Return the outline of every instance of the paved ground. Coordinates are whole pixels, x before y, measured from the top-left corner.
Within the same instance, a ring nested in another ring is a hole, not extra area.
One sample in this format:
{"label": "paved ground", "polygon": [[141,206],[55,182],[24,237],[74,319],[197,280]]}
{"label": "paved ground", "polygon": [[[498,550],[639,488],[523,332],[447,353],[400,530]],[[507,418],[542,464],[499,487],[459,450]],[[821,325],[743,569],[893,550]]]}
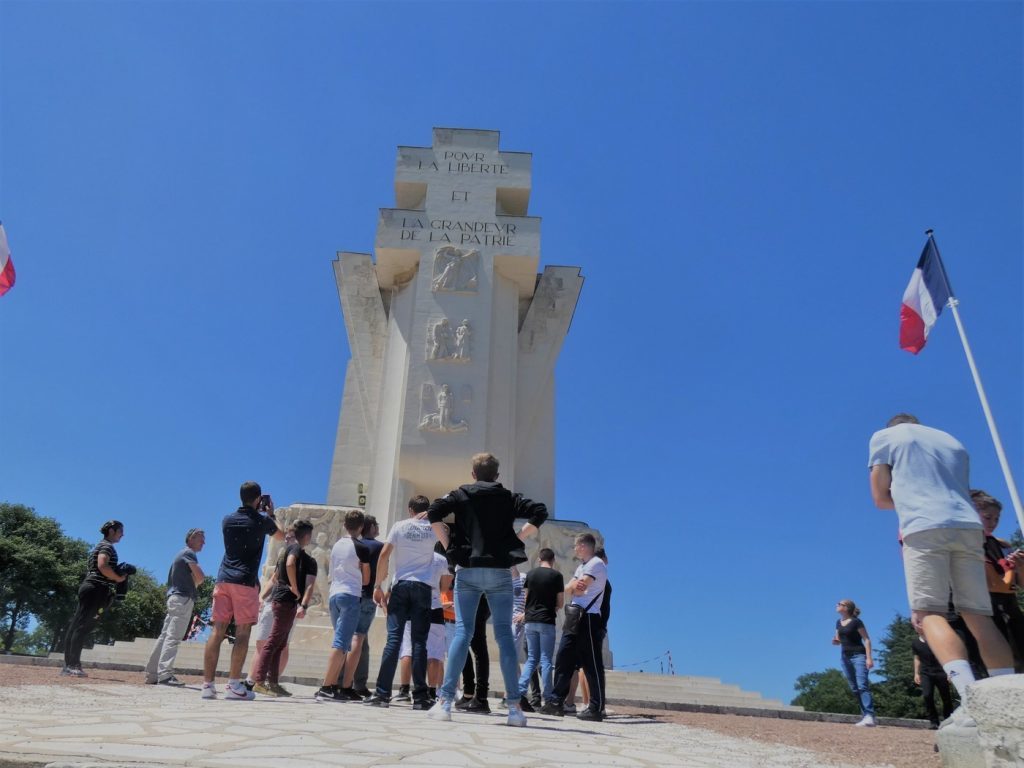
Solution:
{"label": "paved ground", "polygon": [[[456,715],[453,723],[435,723],[404,705],[381,711],[356,704],[322,704],[312,701],[313,687],[289,686],[298,695],[292,699],[259,699],[253,702],[201,701],[197,688],[176,689],[139,685],[136,673],[98,672],[86,681],[55,677],[54,669],[37,669],[29,674],[39,682],[14,685],[7,666],[0,667],[0,766],[6,768],[6,761],[104,763],[168,766],[385,766],[408,768],[450,766],[588,766],[684,766],[696,768],[795,768],[880,765],[933,766],[928,733],[892,728],[865,730],[823,723],[792,723],[760,718],[653,713],[634,710],[615,714],[602,724],[531,715],[528,729],[507,729],[503,716]],[[834,746],[852,740],[862,743],[837,752]],[[704,718],[705,727],[696,728],[681,721]],[[793,733],[798,734],[806,746],[794,746]],[[864,758],[870,754],[883,755],[876,763]],[[886,747],[897,748],[890,761]]]}

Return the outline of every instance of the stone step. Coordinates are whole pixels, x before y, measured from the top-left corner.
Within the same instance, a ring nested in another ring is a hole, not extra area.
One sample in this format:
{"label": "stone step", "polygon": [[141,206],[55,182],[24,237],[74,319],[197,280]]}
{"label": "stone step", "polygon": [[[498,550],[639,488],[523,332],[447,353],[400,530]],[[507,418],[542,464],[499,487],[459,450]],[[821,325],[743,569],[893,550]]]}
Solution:
{"label": "stone step", "polygon": [[[609,670],[606,674],[609,700],[668,705],[712,706],[743,709],[801,711],[800,707],[794,707],[774,699],[768,699],[755,692],[744,691],[737,685],[722,683],[719,678],[684,675],[663,675]],[[112,646],[98,646],[83,652],[85,663],[108,664],[140,669],[147,663],[154,641],[145,637],[134,641],[117,643]],[[287,669],[282,680],[313,685],[320,680],[326,665],[327,652],[305,643],[291,650]],[[177,666],[182,672],[198,672],[202,668],[204,643],[186,642],[179,647]],[[503,688],[500,665],[491,663],[492,688],[496,693]],[[227,672],[231,654],[225,647],[219,657],[218,671],[223,674]],[[379,665],[382,643],[377,643],[371,655],[370,668],[374,671]],[[250,646],[247,664],[256,650]]]}

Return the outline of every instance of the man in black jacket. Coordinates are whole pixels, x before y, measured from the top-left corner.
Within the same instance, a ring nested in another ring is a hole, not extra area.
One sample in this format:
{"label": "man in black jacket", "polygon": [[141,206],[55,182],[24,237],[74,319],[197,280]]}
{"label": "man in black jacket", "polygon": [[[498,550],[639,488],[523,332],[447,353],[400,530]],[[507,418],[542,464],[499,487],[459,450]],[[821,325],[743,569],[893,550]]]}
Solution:
{"label": "man in black jacket", "polygon": [[[458,679],[464,665],[481,596],[485,595],[492,613],[495,638],[499,647],[501,667],[506,691],[518,691],[518,660],[511,627],[513,595],[510,566],[527,561],[523,543],[547,518],[547,506],[512,493],[497,482],[499,461],[491,454],[482,452],[472,458],[472,475],[475,482],[461,487],[434,501],[428,509],[428,517],[438,538],[447,549],[455,564],[461,567],[457,574],[455,591],[456,633],[450,649],[444,682],[438,692],[438,702],[428,713],[433,719],[450,720],[452,703]],[[519,704],[509,702],[508,725],[521,727],[527,724]],[[450,537],[448,528],[442,521],[450,515],[454,516],[454,531]],[[528,520],[517,536],[513,524],[517,518]]]}

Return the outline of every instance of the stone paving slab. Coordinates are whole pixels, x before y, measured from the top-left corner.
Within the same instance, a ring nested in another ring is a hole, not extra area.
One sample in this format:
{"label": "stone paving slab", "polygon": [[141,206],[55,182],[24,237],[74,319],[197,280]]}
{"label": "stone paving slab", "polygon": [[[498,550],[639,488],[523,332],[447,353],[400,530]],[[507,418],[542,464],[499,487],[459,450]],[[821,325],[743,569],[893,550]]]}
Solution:
{"label": "stone paving slab", "polygon": [[72,687],[53,685],[0,687],[0,761],[147,766],[251,766],[255,768],[386,766],[437,768],[441,766],[550,768],[554,766],[620,766],[627,768],[682,766],[689,768],[847,768],[810,751],[721,735],[710,731],[636,717],[612,717],[600,724],[531,714],[527,729],[507,728],[503,712],[488,716],[455,714],[453,723],[438,723],[405,705],[383,710],[350,703],[317,703],[312,697],[315,688],[293,685],[293,699],[258,698],[252,702],[200,699],[198,688],[173,689],[165,687],[99,683]]}

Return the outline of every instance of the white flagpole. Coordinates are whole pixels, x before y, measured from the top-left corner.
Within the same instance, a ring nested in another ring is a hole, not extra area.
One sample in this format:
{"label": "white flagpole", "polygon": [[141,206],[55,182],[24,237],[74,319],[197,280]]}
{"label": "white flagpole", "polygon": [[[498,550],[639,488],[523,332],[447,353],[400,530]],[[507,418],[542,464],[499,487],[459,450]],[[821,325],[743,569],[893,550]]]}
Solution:
{"label": "white flagpole", "polygon": [[953,314],[983,410],[1016,514],[1019,526],[1024,530],[1024,508],[1016,487],[1009,463],[1006,456],[976,364],[958,310],[959,301],[955,298],[951,297],[948,304]]}
{"label": "white flagpole", "polygon": [[1024,509],[1002,443],[966,334],[958,309],[959,301],[954,297],[936,243],[935,245],[932,229],[925,232],[933,242],[945,282],[950,295],[947,305],[952,312],[985,416],[1016,515],[1020,527],[1024,532]]}

